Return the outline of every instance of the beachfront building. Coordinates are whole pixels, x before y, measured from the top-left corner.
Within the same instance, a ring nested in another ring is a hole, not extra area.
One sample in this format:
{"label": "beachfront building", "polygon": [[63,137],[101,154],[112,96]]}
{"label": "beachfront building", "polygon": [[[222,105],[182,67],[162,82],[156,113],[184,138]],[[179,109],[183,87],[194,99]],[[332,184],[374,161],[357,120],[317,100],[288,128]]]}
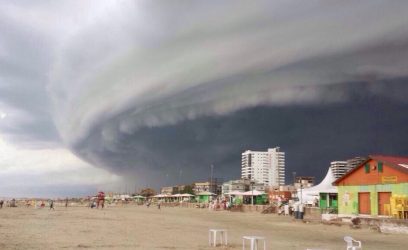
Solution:
{"label": "beachfront building", "polygon": [[173,194],[174,187],[172,186],[168,186],[170,187],[162,187],[160,193],[163,194],[169,195]]}
{"label": "beachfront building", "polygon": [[338,189],[338,211],[339,215],[367,215],[376,216],[380,215],[400,217],[401,218],[408,217],[408,207],[408,157],[399,157],[374,155],[368,157],[368,159],[334,182]]}
{"label": "beachfront building", "polygon": [[210,192],[216,194],[220,194],[221,192],[221,186],[223,185],[218,184],[218,179],[214,179],[211,183],[211,181],[201,182],[196,182],[192,185],[194,186],[193,189],[194,193],[196,194],[204,192]]}
{"label": "beachfront building", "polygon": [[285,184],[285,152],[280,151],[279,146],[274,148],[270,148],[266,151],[254,151],[248,150],[242,153],[241,172],[241,179],[247,179],[263,184],[267,186],[279,186]]}
{"label": "beachfront building", "polygon": [[314,186],[315,181],[315,177],[311,176],[298,176],[295,178],[295,182],[294,185],[296,189],[304,188],[308,188]]}
{"label": "beachfront building", "polygon": [[222,186],[222,195],[226,195],[227,193],[238,192],[242,192],[248,191],[248,188],[250,184],[250,180],[246,179],[241,179],[237,180],[231,180],[223,183]]}

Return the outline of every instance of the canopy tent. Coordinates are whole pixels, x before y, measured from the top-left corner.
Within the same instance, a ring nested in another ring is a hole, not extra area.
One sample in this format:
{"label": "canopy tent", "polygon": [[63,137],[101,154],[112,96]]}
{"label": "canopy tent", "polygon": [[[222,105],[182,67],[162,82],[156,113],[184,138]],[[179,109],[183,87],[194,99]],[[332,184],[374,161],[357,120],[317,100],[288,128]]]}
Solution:
{"label": "canopy tent", "polygon": [[133,199],[138,200],[142,199],[146,199],[146,197],[140,195],[139,195],[132,196]]}
{"label": "canopy tent", "polygon": [[338,193],[337,188],[337,187],[332,185],[332,183],[336,180],[332,172],[331,168],[330,167],[325,177],[322,181],[321,183],[312,187],[303,189],[297,191],[297,197],[298,195],[300,201],[304,203],[311,203],[317,198],[318,200],[319,196],[319,193]]}
{"label": "canopy tent", "polygon": [[173,198],[172,201],[180,201],[182,198],[182,194],[178,193],[176,194],[170,195],[169,197]]}
{"label": "canopy tent", "polygon": [[[248,204],[249,199],[250,200],[250,204],[264,204],[266,201],[266,193],[262,191],[254,190],[250,190],[252,191],[248,191],[242,194],[245,198],[246,197],[243,202],[247,204]],[[250,199],[249,198],[250,196]]]}
{"label": "canopy tent", "polygon": [[[228,196],[229,196],[229,200],[230,204],[236,204],[234,205],[242,204],[243,200],[242,197],[244,193],[244,192],[239,191],[235,190],[237,191],[232,191],[224,194]],[[236,196],[240,196],[240,198],[239,198]]]}
{"label": "canopy tent", "polygon": [[255,196],[264,195],[265,193],[266,192],[262,192],[257,190],[251,190],[253,191],[248,191],[241,194],[244,196]]}

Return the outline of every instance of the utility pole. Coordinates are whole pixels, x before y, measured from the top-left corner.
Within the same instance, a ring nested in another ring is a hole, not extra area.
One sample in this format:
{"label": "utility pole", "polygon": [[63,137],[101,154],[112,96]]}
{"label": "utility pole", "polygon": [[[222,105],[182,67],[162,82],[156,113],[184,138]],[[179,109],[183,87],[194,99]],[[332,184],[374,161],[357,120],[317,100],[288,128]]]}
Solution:
{"label": "utility pole", "polygon": [[213,170],[214,166],[212,163],[210,166],[210,192],[213,192]]}
{"label": "utility pole", "polygon": [[253,189],[253,185],[256,183],[253,181],[250,182],[251,186],[251,190],[252,194],[251,197],[251,203],[253,207],[254,204],[254,200]]}
{"label": "utility pole", "polygon": [[182,173],[182,169],[180,167],[179,176],[179,183],[178,184],[182,183],[181,182]]}
{"label": "utility pole", "polygon": [[303,204],[302,197],[303,197],[302,192],[303,183],[302,185],[302,179],[300,176],[300,197],[301,195],[300,200],[301,204]]}

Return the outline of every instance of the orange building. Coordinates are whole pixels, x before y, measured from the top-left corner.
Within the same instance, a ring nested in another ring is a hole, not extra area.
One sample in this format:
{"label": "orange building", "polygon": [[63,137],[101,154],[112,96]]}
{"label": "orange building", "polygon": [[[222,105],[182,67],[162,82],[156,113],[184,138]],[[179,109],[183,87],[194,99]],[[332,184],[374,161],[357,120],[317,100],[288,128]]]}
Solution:
{"label": "orange building", "polygon": [[[380,215],[404,217],[404,213],[408,213],[408,157],[401,157],[374,155],[368,157],[368,159],[334,182],[334,185],[338,186],[338,193],[339,203],[338,210],[339,214],[348,215],[352,215],[363,214],[375,216]],[[396,199],[402,204],[394,204]],[[397,210],[401,210],[399,214]]]}

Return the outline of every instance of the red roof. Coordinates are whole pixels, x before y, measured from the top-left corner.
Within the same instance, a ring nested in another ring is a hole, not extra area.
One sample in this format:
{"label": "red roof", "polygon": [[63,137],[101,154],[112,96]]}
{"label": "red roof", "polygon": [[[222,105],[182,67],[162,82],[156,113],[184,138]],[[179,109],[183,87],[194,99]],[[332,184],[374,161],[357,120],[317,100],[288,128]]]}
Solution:
{"label": "red roof", "polygon": [[392,167],[402,172],[407,173],[408,173],[408,157],[393,156],[375,155],[369,155],[368,159],[357,166],[338,179],[332,184],[336,185],[337,184],[359,168],[364,165],[370,160],[372,159],[381,162],[383,162]]}
{"label": "red roof", "polygon": [[[378,161],[387,162],[387,163],[395,165],[406,168],[408,169],[408,157],[387,156],[380,155],[372,155],[369,157]],[[406,167],[403,166],[406,165]]]}

